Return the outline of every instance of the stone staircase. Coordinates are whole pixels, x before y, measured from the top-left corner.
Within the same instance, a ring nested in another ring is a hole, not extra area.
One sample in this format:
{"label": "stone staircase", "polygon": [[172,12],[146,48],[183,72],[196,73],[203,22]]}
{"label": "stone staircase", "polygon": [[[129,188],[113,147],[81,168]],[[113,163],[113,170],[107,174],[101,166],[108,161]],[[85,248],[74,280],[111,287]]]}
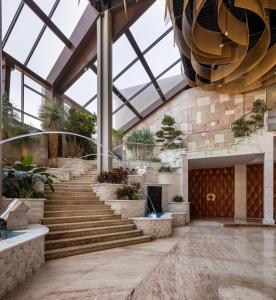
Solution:
{"label": "stone staircase", "polygon": [[55,183],[55,193],[46,188],[47,196],[44,212],[43,224],[49,228],[49,232],[46,236],[45,241],[45,256],[46,260],[54,259],[69,256],[129,245],[139,243],[147,242],[151,240],[151,236],[143,235],[141,230],[137,230],[132,220],[122,220],[120,215],[115,214],[113,210],[96,196],[91,187],[95,181],[96,175],[96,170],[89,170],[86,174],[66,182]]}

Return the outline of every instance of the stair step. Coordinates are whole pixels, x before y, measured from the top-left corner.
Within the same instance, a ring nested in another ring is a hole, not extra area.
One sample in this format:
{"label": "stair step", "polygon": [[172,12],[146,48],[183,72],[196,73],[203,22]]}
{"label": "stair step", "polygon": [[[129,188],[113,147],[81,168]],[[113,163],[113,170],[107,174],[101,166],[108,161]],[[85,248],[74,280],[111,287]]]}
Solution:
{"label": "stair step", "polygon": [[117,220],[121,218],[121,215],[117,214],[107,215],[103,215],[99,214],[101,215],[85,216],[77,216],[57,217],[44,217],[43,220],[42,219],[44,225],[53,224],[71,223],[86,222],[92,221],[109,220]]}
{"label": "stair step", "polygon": [[72,223],[52,224],[48,224],[47,227],[49,228],[50,232],[62,231],[80,229],[85,229],[103,227],[110,227],[120,225],[133,224],[133,221],[124,219],[124,220],[119,219],[115,220],[108,220],[98,221],[84,222]]}
{"label": "stair step", "polygon": [[59,258],[64,257],[81,254],[103,250],[109,249],[117,247],[121,247],[135,244],[140,243],[148,242],[151,241],[152,237],[148,235],[143,235],[145,236],[140,236],[131,238],[123,239],[98,243],[90,244],[79,246],[62,248],[53,250],[46,251],[45,254],[45,258],[46,260],[55,259]]}
{"label": "stair step", "polygon": [[73,210],[77,211],[86,210],[95,210],[99,211],[103,210],[110,209],[110,205],[79,205],[81,204],[75,205],[66,205],[68,204],[62,205],[50,205],[46,204],[44,207],[44,210],[48,212],[53,211],[69,211]]}
{"label": "stair step", "polygon": [[44,217],[58,217],[75,216],[85,216],[100,215],[98,214],[105,215],[110,215],[114,213],[114,210],[112,210],[103,206],[103,209],[97,210],[80,210],[56,211],[45,211],[44,213]]}
{"label": "stair step", "polygon": [[82,195],[77,196],[67,195],[69,196],[59,195],[52,194],[47,196],[47,199],[52,200],[68,200],[66,199],[71,200],[87,200],[96,201],[100,198],[93,196],[80,196]]}
{"label": "stair step", "polygon": [[[69,192],[76,193],[92,193],[96,194],[97,193],[93,192],[91,187],[87,187],[87,185],[85,188],[81,188],[76,186],[77,187],[72,187],[69,185],[66,187],[60,187],[56,185],[56,183],[55,182],[54,189],[55,187],[55,192],[62,193],[71,193]],[[45,191],[47,192],[51,192],[53,193],[49,187],[47,186],[45,186]]]}
{"label": "stair step", "polygon": [[48,200],[46,201],[46,205],[90,205],[101,206],[105,204],[104,201],[96,200],[83,200],[79,199],[81,200]]}
{"label": "stair step", "polygon": [[78,229],[62,231],[50,232],[45,237],[47,241],[52,240],[62,239],[78,237],[89,236],[103,234],[119,232],[128,231],[135,229],[135,225],[133,224],[125,224],[123,225],[119,225],[102,227],[90,228]]}
{"label": "stair step", "polygon": [[87,244],[103,242],[119,239],[122,239],[134,237],[142,235],[142,230],[134,229],[136,230],[124,231],[126,232],[111,233],[101,234],[82,237],[63,239],[47,241],[45,243],[45,249],[47,250],[51,250],[60,248],[69,247],[79,246]]}
{"label": "stair step", "polygon": [[97,197],[95,192],[91,191],[80,191],[76,192],[70,191],[56,191],[56,190],[53,192],[47,191],[47,195],[49,196],[53,195],[54,196],[84,196]]}

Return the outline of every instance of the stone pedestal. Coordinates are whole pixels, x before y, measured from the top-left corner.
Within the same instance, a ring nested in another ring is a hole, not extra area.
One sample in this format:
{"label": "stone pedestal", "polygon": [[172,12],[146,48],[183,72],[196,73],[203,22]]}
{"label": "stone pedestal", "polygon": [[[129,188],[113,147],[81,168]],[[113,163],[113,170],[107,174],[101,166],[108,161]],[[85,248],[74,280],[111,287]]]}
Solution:
{"label": "stone pedestal", "polygon": [[170,236],[172,232],[172,217],[154,218],[142,217],[144,218],[133,218],[133,220],[137,228],[142,230],[144,234],[147,234],[152,235],[153,238],[157,238],[166,237]]}

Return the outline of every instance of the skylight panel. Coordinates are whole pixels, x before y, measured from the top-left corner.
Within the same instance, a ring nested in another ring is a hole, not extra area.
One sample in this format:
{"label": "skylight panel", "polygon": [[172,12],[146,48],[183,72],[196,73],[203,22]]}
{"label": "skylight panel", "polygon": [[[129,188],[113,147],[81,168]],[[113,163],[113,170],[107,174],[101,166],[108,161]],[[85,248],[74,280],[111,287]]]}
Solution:
{"label": "skylight panel", "polygon": [[149,82],[150,82],[150,79],[147,74],[140,61],[138,61],[131,67],[120,77],[114,82],[115,85],[120,91],[127,99],[133,95]]}
{"label": "skylight panel", "polygon": [[31,49],[38,35],[44,24],[32,11],[26,4],[23,8],[19,17],[5,46],[4,50],[8,52],[12,56],[18,60],[23,63]]}
{"label": "skylight panel", "polygon": [[153,85],[151,85],[138,95],[130,102],[136,110],[140,113],[144,111],[146,109],[152,104],[157,101],[160,97],[155,88]]}
{"label": "skylight panel", "polygon": [[44,13],[48,15],[51,10],[53,6],[56,1],[57,0],[33,0],[40,8]]}
{"label": "skylight panel", "polygon": [[180,62],[177,64],[168,71],[157,80],[158,83],[163,93],[164,95],[181,82],[183,81],[183,79],[181,73],[181,62]]}
{"label": "skylight panel", "polygon": [[174,43],[174,37],[173,32],[171,32],[167,35],[156,45],[148,52],[145,54],[145,58],[155,77],[157,76],[163,71],[176,61],[176,60],[180,58],[180,54],[178,48]]}
{"label": "skylight panel", "polygon": [[2,37],[3,39],[17,10],[21,1],[19,0],[4,0],[6,1],[2,1]]}
{"label": "skylight panel", "polygon": [[113,78],[136,58],[136,54],[132,47],[128,41],[125,35],[122,35],[113,45]]}
{"label": "skylight panel", "polygon": [[64,47],[64,45],[56,35],[48,28],[47,28],[33,54],[28,64],[29,69],[30,68],[39,75],[43,78],[46,79],[49,73],[53,67],[60,54]]}
{"label": "skylight panel", "polygon": [[130,29],[140,48],[143,51],[159,37],[169,28],[171,27],[171,22],[166,23],[164,19],[165,15],[165,0],[157,0],[130,28]]}
{"label": "skylight panel", "polygon": [[117,130],[118,129],[119,129],[126,124],[135,117],[136,117],[134,113],[126,106],[123,107],[123,108],[119,110],[116,114],[113,115],[113,128]]}
{"label": "skylight panel", "polygon": [[65,96],[66,95],[71,98],[77,102],[81,105],[83,105],[93,97],[97,92],[97,76],[93,71],[89,69],[65,92]]}
{"label": "skylight panel", "polygon": [[52,18],[51,19],[57,26],[69,39],[71,35],[82,15],[89,2],[87,1],[89,0],[79,0],[81,1],[75,0],[61,0]]}

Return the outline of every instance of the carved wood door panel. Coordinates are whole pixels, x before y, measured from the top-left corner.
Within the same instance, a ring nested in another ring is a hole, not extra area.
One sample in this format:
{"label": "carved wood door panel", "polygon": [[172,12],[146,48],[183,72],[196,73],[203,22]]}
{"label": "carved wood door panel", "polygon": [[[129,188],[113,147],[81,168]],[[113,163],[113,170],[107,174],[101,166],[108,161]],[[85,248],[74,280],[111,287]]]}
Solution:
{"label": "carved wood door panel", "polygon": [[256,164],[252,165],[247,165],[247,193],[246,191],[247,199],[247,218],[263,218],[263,164]]}
{"label": "carved wood door panel", "polygon": [[189,198],[191,202],[191,215],[194,216],[225,217],[234,217],[234,168],[214,168],[212,169],[206,169],[194,170],[190,171],[189,178]]}

